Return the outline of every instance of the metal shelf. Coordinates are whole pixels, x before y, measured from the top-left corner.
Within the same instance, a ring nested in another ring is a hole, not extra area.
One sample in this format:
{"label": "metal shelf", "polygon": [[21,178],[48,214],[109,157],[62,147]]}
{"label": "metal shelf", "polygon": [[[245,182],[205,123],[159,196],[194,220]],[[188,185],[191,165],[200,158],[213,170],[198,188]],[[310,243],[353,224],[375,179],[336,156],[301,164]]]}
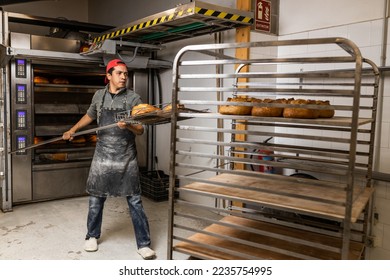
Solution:
{"label": "metal shelf", "polygon": [[162,44],[183,39],[190,38],[222,31],[239,27],[248,26],[253,23],[253,13],[209,4],[199,1],[194,1],[190,3],[181,5],[176,7],[153,15],[107,31],[93,37],[93,43],[97,43],[102,42],[108,39],[115,39],[119,38],[130,41],[151,44]]}
{"label": "metal shelf", "polygon": [[[344,38],[314,38],[310,39],[254,42],[237,44],[214,44],[186,46],[178,52],[173,65],[173,108],[182,105],[209,109],[207,114],[177,112],[172,113],[171,137],[174,141],[171,146],[170,193],[170,222],[168,242],[168,259],[173,259],[178,252],[205,259],[363,259],[371,225],[372,200],[374,189],[372,185],[372,170],[379,71],[375,64],[361,56],[360,51],[353,42]],[[290,55],[286,57],[241,60],[232,58],[228,59],[214,56],[213,50],[248,48],[251,53],[260,53],[265,48],[293,47],[326,46],[331,44],[340,49],[340,57],[328,57],[326,53],[315,56],[303,52],[297,57]],[[329,118],[312,118],[259,117],[250,115],[226,115],[219,113],[222,105],[254,107],[260,103],[262,107],[278,107],[311,110],[334,109],[335,115]],[[270,98],[322,100],[331,99],[330,106],[285,103],[272,106],[259,100]],[[245,73],[240,73],[240,66],[234,73],[220,73],[217,66],[227,63],[247,66]],[[204,229],[193,228],[188,220],[207,223]],[[194,211],[200,209],[220,216],[194,215]],[[249,98],[228,103],[227,98],[237,96]],[[186,52],[195,53],[197,59],[186,60]],[[332,62],[336,69],[343,67],[349,70],[328,71]],[[181,181],[179,189],[172,184],[174,178]],[[363,64],[367,64],[371,71],[366,70],[362,73]],[[179,199],[172,196],[175,191],[179,191]],[[270,137],[274,138],[271,142],[261,140]],[[332,239],[332,246],[323,246]],[[182,122],[179,117],[190,117]],[[202,73],[201,77],[190,73]]]}

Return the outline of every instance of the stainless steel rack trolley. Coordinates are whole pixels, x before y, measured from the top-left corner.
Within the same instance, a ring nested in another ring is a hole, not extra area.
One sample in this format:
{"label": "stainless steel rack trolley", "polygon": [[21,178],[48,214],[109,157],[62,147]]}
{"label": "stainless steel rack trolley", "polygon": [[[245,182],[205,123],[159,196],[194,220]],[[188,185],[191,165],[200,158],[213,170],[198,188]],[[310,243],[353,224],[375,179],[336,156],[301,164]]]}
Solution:
{"label": "stainless steel rack trolley", "polygon": [[[187,46],[180,50],[174,61],[171,134],[171,141],[168,260],[183,254],[197,259],[364,259],[370,235],[371,226],[373,187],[371,177],[373,161],[377,96],[379,72],[374,63],[362,57],[359,48],[350,40],[343,38],[319,38],[313,39],[269,41],[234,44],[216,44]],[[221,114],[219,110],[224,105],[291,109],[312,110],[330,110],[335,115],[325,118],[318,117],[304,118],[280,116],[272,117]],[[252,58],[248,60],[234,59],[234,50],[248,47]],[[283,99],[304,100],[303,104],[264,103],[264,99]],[[179,104],[198,110],[209,109],[207,113],[182,113],[175,109]],[[252,165],[272,167],[273,172],[253,171]],[[227,101],[228,97],[243,97],[239,100]],[[296,173],[306,174],[311,176],[290,176]],[[180,187],[175,186],[175,179],[180,179]],[[179,198],[174,197],[175,192],[180,192]],[[271,142],[263,140],[273,136]],[[330,101],[325,104],[315,101]]]}

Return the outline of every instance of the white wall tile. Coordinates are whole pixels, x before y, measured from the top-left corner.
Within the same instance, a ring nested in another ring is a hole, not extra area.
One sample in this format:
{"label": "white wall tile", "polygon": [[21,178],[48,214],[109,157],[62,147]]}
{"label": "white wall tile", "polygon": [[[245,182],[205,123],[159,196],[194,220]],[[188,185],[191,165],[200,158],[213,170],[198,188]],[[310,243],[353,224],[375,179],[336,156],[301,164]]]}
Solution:
{"label": "white wall tile", "polygon": [[[328,33],[328,37],[337,37],[348,38],[348,26],[344,25],[342,26],[332,27],[327,29]],[[336,46],[331,47],[334,49],[338,49],[340,47]]]}
{"label": "white wall tile", "polygon": [[388,184],[384,182],[379,181],[375,181],[374,188],[375,186],[375,197],[386,199],[387,194]]}
{"label": "white wall tile", "polygon": [[370,46],[370,40],[371,22],[364,22],[360,23],[354,24],[348,26],[348,38],[356,44],[357,46],[362,47]]}
{"label": "white wall tile", "polygon": [[390,148],[389,143],[390,145],[390,123],[388,122],[382,122],[382,123],[378,125],[381,125],[381,132],[380,147],[383,148]]}
{"label": "white wall tile", "polygon": [[385,122],[390,122],[390,96],[385,96],[383,99],[383,104],[382,121]]}
{"label": "white wall tile", "polygon": [[370,31],[370,44],[371,46],[376,45],[382,45],[383,29],[383,22],[385,22],[381,19],[382,20],[376,20],[371,22]]}
{"label": "white wall tile", "polygon": [[384,87],[383,91],[383,96],[385,96],[390,97],[390,76],[388,75],[386,75],[383,80],[382,83],[383,81],[383,87]]}
{"label": "white wall tile", "polygon": [[386,250],[390,250],[390,225],[384,225],[383,232],[383,244],[382,248]]}
{"label": "white wall tile", "polygon": [[388,199],[387,199],[380,197],[377,196],[375,199],[375,208],[377,212],[379,215],[379,220],[378,218],[379,223],[383,223],[385,225],[390,226],[390,203],[387,202],[389,202]]}
{"label": "white wall tile", "polygon": [[373,46],[361,47],[360,50],[363,57],[364,58],[370,59],[373,62],[378,66],[380,65],[381,61],[381,46],[379,45],[375,45]]}
{"label": "white wall tile", "polygon": [[[377,168],[380,170],[376,170],[385,173],[390,173],[390,149],[385,148],[381,148],[380,151],[379,167]],[[389,203],[390,205],[390,202]]]}

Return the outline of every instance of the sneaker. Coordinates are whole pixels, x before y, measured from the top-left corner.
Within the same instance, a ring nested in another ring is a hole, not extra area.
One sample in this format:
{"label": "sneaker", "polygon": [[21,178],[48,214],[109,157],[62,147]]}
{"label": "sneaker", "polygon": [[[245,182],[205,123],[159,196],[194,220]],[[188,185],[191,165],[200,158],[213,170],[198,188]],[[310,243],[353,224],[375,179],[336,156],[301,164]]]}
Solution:
{"label": "sneaker", "polygon": [[94,252],[98,250],[98,248],[97,239],[93,237],[90,237],[90,238],[86,240],[84,247],[84,250],[88,252]]}
{"label": "sneaker", "polygon": [[156,255],[155,251],[154,251],[148,247],[145,247],[141,248],[137,250],[138,254],[140,254],[141,255],[143,259],[153,259]]}

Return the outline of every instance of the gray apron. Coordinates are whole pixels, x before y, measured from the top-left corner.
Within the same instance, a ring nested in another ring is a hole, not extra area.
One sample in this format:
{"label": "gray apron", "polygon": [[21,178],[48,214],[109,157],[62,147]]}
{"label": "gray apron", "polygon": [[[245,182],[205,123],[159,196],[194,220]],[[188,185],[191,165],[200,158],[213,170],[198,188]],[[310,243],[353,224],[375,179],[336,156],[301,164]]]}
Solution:
{"label": "gray apron", "polygon": [[[109,196],[125,196],[140,195],[139,173],[135,140],[135,135],[127,129],[121,129],[116,127],[98,131],[98,138],[93,159],[91,165],[87,182],[87,192],[91,195],[102,197]],[[119,112],[125,111],[126,106],[122,109],[117,109],[101,108],[101,114],[99,120],[99,126],[103,126],[111,124],[115,122],[115,115]],[[104,93],[102,107],[104,102],[105,95]]]}

